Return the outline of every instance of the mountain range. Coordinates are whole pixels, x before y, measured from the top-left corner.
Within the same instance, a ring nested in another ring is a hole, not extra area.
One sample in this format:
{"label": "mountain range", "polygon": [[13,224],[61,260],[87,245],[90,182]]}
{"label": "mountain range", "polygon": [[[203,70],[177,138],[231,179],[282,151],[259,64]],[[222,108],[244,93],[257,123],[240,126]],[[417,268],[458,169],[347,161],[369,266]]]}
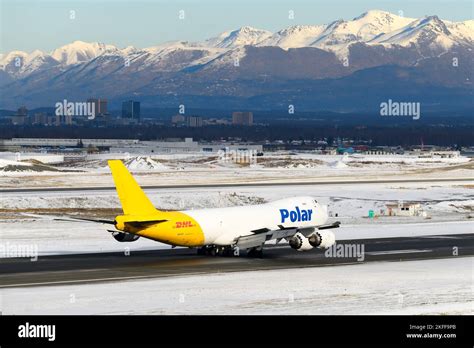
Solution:
{"label": "mountain range", "polygon": [[420,102],[428,110],[472,109],[473,77],[474,21],[452,22],[432,16],[417,19],[398,16],[385,11],[371,10],[349,21],[338,20],[325,25],[296,25],[274,32],[245,26],[236,30],[225,32],[201,42],[170,42],[147,48],[126,47],[121,48],[108,44],[77,41],[58,48],[48,53],[37,50],[32,52],[14,51],[0,55],[0,108],[15,108],[21,105],[29,107],[49,106],[61,100],[81,101],[91,97],[107,98],[114,105],[119,105],[122,100],[135,99],[150,107],[176,107],[180,104],[205,108],[285,109],[292,103],[296,110],[369,111],[378,110],[380,102],[388,99]]}

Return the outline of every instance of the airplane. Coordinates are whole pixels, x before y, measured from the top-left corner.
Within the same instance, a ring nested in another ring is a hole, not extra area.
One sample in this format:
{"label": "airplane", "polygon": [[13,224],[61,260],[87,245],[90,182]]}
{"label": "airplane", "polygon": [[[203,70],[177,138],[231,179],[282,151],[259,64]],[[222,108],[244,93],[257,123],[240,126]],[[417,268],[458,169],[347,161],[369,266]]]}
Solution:
{"label": "airplane", "polygon": [[233,207],[176,211],[164,211],[156,209],[121,160],[109,160],[108,162],[122,208],[123,214],[115,217],[113,221],[100,219],[72,218],[76,219],[115,225],[115,230],[108,230],[118,242],[132,242],[142,237],[174,246],[197,248],[199,255],[239,256],[242,250],[252,257],[262,257],[265,242],[273,240],[277,243],[284,239],[288,241],[290,247],[298,251],[305,251],[315,248],[325,249],[335,244],[335,234],[328,229],[339,228],[340,222],[328,223],[327,207],[321,205],[312,197],[298,197],[283,199],[264,204]]}

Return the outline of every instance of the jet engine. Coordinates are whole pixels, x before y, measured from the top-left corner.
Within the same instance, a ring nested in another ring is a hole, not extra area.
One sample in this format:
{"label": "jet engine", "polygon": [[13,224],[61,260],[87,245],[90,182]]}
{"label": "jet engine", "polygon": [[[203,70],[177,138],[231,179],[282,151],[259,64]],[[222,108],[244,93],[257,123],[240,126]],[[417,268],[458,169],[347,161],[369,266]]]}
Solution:
{"label": "jet engine", "polygon": [[137,240],[138,238],[139,240],[139,236],[134,234],[129,233],[117,232],[113,232],[112,234],[115,240],[119,242],[132,242]]}
{"label": "jet engine", "polygon": [[308,238],[307,238],[302,234],[298,232],[295,235],[288,239],[290,247],[298,251],[307,251],[312,249],[313,247],[309,242]]}
{"label": "jet engine", "polygon": [[326,249],[330,247],[335,244],[335,236],[333,232],[329,231],[321,230],[319,230],[308,236],[308,242],[311,246],[316,247],[322,249]]}

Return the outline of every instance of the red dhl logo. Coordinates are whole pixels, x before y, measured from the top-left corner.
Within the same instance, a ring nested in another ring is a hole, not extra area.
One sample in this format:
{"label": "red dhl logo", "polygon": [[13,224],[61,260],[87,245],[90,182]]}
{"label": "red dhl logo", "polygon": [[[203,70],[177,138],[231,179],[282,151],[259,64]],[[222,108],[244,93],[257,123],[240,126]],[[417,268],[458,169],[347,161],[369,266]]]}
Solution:
{"label": "red dhl logo", "polygon": [[182,228],[193,227],[192,221],[179,221],[175,223],[175,228]]}

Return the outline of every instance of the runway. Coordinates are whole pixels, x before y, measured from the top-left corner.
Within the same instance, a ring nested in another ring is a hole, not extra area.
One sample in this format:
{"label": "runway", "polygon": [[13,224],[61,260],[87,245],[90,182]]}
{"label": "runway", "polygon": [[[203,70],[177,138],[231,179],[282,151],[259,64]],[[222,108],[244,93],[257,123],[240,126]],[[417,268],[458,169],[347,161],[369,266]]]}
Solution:
{"label": "runway", "polygon": [[[195,249],[172,249],[148,251],[136,251],[127,256],[123,253],[103,253],[53,256],[39,257],[37,261],[26,259],[2,259],[0,263],[0,288],[7,288],[105,282],[140,279],[233,272],[259,270],[267,270],[332,266],[346,264],[358,264],[362,262],[391,261],[395,262],[412,260],[474,256],[474,234],[423,236],[418,237],[373,239],[350,241],[338,241],[338,245],[356,244],[364,247],[363,261],[358,260],[361,256],[347,257],[329,257],[321,250],[316,249],[306,252],[297,252],[287,245],[267,246],[263,259],[243,257],[222,257],[198,256]],[[124,243],[125,249],[128,243]]]}
{"label": "runway", "polygon": [[[472,182],[473,178],[439,178],[435,179],[394,179],[372,180],[344,180],[310,181],[286,182],[271,182],[249,183],[227,183],[205,184],[179,185],[156,185],[142,186],[143,190],[152,189],[176,189],[221,188],[244,187],[261,187],[284,186],[304,186],[319,185],[317,186],[330,185],[377,184],[392,183],[430,183],[457,182],[461,183],[466,182]],[[9,193],[23,193],[46,192],[55,192],[100,191],[115,191],[115,187],[110,186],[96,187],[56,187],[34,188],[10,188],[0,189],[0,194]]]}

